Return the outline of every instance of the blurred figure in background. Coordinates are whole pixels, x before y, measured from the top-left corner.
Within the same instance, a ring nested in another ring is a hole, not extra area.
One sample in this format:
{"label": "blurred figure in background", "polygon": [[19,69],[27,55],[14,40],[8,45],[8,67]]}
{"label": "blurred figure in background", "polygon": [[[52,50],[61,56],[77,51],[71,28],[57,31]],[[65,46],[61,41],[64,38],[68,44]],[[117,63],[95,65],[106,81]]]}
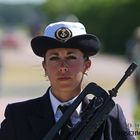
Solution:
{"label": "blurred figure in background", "polygon": [[135,61],[139,66],[137,67],[134,80],[136,92],[137,94],[137,100],[140,104],[140,26],[138,27],[134,30],[132,40],[129,41],[126,47],[127,47],[126,52],[127,56],[130,62],[131,61]]}
{"label": "blurred figure in background", "polygon": [[1,41],[0,44],[0,94],[1,96],[2,88],[2,59],[3,61],[2,56],[2,50]]}

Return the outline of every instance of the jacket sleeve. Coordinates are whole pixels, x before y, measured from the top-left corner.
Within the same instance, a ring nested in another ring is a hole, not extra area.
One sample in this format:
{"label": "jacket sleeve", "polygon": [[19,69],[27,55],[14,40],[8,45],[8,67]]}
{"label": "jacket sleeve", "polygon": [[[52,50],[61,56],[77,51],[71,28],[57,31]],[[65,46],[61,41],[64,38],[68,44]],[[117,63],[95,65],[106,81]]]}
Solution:
{"label": "jacket sleeve", "polygon": [[9,104],[6,108],[5,113],[5,118],[1,124],[0,129],[0,140],[16,140],[14,133],[14,129],[15,130],[13,125],[12,122],[12,113],[10,107],[10,106]]}
{"label": "jacket sleeve", "polygon": [[118,104],[117,106],[118,118],[117,120],[118,124],[117,122],[118,128],[118,139],[121,140],[135,140],[135,139],[132,134],[126,122],[126,119],[123,113],[122,109]]}

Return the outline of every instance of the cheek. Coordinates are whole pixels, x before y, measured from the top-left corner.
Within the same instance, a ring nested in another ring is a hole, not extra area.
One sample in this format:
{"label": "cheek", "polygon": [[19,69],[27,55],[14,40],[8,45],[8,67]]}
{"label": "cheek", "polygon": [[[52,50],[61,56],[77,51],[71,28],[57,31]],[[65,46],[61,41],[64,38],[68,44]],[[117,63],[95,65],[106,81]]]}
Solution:
{"label": "cheek", "polygon": [[77,75],[81,74],[82,72],[82,70],[78,68],[72,68],[70,71],[72,74]]}
{"label": "cheek", "polygon": [[78,80],[82,78],[83,77],[84,69],[82,65],[80,66],[75,66],[71,68],[70,67],[70,72],[74,77],[74,78]]}
{"label": "cheek", "polygon": [[78,63],[70,67],[70,71],[75,73],[79,73],[84,71],[84,66],[82,64],[78,64]]}
{"label": "cheek", "polygon": [[54,75],[56,72],[56,68],[51,67],[46,70],[49,76],[50,75]]}
{"label": "cheek", "polygon": [[44,68],[45,72],[45,73],[48,77],[49,79],[53,77],[54,73],[56,72],[56,68],[54,67],[50,67],[48,64],[47,67]]}
{"label": "cheek", "polygon": [[77,86],[78,83],[78,86],[80,82],[81,83],[83,79],[83,72],[79,71],[76,73],[74,73],[76,74],[72,76],[74,76],[73,81],[73,85],[76,86]]}

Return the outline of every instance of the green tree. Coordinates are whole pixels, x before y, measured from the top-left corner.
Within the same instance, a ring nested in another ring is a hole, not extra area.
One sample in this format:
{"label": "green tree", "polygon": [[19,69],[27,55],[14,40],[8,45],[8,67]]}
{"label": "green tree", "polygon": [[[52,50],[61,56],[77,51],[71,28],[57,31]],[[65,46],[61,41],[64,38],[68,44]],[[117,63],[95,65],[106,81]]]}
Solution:
{"label": "green tree", "polygon": [[140,20],[139,16],[140,10],[140,1],[136,0],[117,0],[119,1],[111,0],[87,0],[89,1],[81,0],[52,0],[48,0],[45,5],[43,3],[42,8],[49,18],[49,22],[51,22],[59,20],[64,20],[70,15],[74,15],[86,26],[87,30],[88,33],[92,33],[98,36],[101,40],[103,45],[103,49],[105,52],[112,53],[124,53],[125,49],[125,44],[127,40],[131,35],[133,31],[136,26],[140,25]]}

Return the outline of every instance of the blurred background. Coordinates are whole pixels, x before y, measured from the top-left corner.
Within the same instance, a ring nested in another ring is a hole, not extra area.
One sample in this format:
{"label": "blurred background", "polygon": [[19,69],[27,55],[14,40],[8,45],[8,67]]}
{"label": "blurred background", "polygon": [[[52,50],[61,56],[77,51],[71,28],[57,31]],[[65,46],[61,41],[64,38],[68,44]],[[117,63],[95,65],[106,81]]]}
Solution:
{"label": "blurred background", "polygon": [[[44,72],[41,65],[42,59],[34,55],[30,46],[30,42],[32,38],[43,33],[45,27],[50,23],[62,20],[69,21],[81,21],[85,26],[88,33],[94,34],[100,38],[102,44],[102,48],[99,54],[92,58],[93,64],[88,76],[86,78],[86,83],[93,81],[97,83],[105,89],[109,90],[113,88],[121,78],[132,61],[134,61],[140,64],[140,0],[88,0],[89,1],[81,0],[16,0],[0,0],[0,123],[4,118],[4,111],[7,104],[35,98],[41,96],[45,93],[49,83],[44,76]],[[128,126],[132,132],[129,133],[140,139],[140,68],[138,67],[134,74],[132,74],[122,86],[119,91],[118,95],[114,100],[122,106],[127,122]]]}

